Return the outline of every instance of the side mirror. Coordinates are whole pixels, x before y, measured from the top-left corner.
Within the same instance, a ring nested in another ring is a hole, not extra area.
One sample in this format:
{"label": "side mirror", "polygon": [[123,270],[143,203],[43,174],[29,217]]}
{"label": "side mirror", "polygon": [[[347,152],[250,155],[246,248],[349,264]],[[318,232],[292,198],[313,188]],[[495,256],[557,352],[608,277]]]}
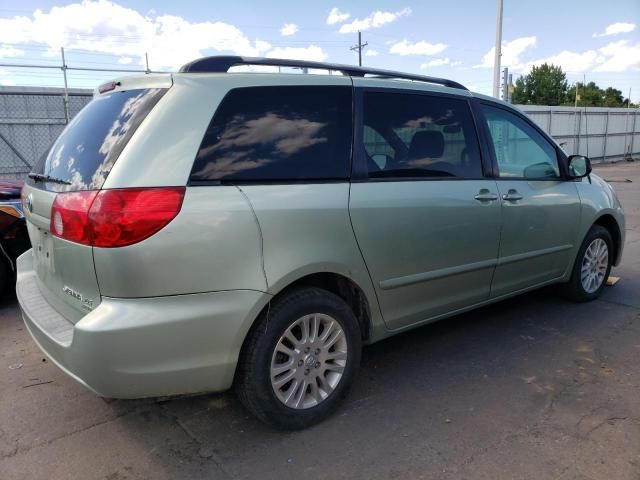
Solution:
{"label": "side mirror", "polygon": [[581,155],[572,155],[568,158],[569,174],[570,178],[582,178],[587,176],[591,173],[592,169],[590,161],[588,157]]}

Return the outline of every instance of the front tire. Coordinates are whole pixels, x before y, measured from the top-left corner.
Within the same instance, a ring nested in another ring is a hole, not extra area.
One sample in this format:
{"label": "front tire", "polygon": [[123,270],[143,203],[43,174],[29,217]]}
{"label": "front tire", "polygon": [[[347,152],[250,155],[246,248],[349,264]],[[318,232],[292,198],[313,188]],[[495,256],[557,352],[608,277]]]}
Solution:
{"label": "front tire", "polygon": [[564,293],[566,297],[575,302],[585,302],[593,300],[599,297],[603,291],[612,266],[613,240],[608,230],[600,225],[593,225],[585,237],[576,257],[570,280],[564,286]]}
{"label": "front tire", "polygon": [[262,421],[277,428],[291,430],[305,428],[322,420],[332,412],[346,395],[359,364],[361,352],[361,336],[357,321],[351,309],[340,297],[323,289],[308,287],[295,290],[274,301],[259,319],[248,336],[242,350],[235,382],[235,387],[239,398],[246,408]]}

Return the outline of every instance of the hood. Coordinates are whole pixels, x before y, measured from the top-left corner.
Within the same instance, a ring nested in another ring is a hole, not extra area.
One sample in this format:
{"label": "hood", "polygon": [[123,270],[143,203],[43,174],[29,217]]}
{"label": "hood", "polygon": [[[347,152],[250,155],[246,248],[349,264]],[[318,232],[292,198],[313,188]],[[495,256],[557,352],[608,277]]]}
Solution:
{"label": "hood", "polygon": [[11,199],[20,198],[21,190],[24,182],[16,180],[0,180],[0,199]]}

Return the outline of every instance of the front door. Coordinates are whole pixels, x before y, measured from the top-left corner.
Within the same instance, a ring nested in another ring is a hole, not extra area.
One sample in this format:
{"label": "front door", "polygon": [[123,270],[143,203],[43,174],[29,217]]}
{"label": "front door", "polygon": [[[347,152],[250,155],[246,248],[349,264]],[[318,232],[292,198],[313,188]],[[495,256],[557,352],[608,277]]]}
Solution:
{"label": "front door", "polygon": [[480,152],[468,101],[464,98],[420,94],[415,92],[368,91],[362,94],[363,112],[357,143],[362,150],[360,159],[366,178],[352,183],[350,195],[350,214],[355,234],[373,281],[385,321],[389,328],[396,329],[415,324],[487,299],[498,254],[501,209],[495,180],[484,177]]}
{"label": "front door", "polygon": [[526,119],[506,109],[482,103],[482,111],[486,120],[498,172],[497,183],[502,205],[502,229],[499,259],[491,289],[491,297],[497,297],[557,279],[570,267],[570,253],[577,239],[580,210],[580,202],[575,183],[564,178],[555,146],[546,138]]}

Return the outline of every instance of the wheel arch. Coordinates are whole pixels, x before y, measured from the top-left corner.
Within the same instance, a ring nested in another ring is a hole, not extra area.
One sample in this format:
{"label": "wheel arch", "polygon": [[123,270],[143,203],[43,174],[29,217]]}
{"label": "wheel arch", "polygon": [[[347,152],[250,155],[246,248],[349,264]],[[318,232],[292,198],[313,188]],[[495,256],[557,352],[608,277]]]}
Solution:
{"label": "wheel arch", "polygon": [[269,307],[270,303],[275,301],[290,292],[298,288],[305,287],[315,287],[323,289],[335,294],[347,303],[353,312],[358,322],[363,342],[369,341],[371,337],[373,323],[372,318],[372,306],[364,291],[352,278],[340,273],[329,271],[324,271],[305,274],[291,281],[277,290],[268,304],[263,308],[258,317],[264,313]]}
{"label": "wheel arch", "polygon": [[[290,292],[298,288],[307,287],[321,288],[333,293],[343,299],[352,310],[358,322],[362,340],[366,343],[381,336],[375,332],[376,324],[372,314],[372,308],[377,308],[377,305],[372,305],[361,287],[351,278],[343,274],[330,271],[323,271],[301,275],[275,291],[270,292],[270,298],[262,307],[257,314],[252,316],[252,322],[243,335],[238,354],[240,358],[249,338],[259,323],[261,316],[267,314],[273,302]],[[238,372],[239,364],[235,367],[234,382]]]}
{"label": "wheel arch", "polygon": [[608,213],[604,213],[594,220],[593,225],[598,225],[608,230],[612,238],[614,244],[613,246],[614,250],[613,255],[613,264],[618,265],[622,248],[622,234],[620,226],[614,216]]}

